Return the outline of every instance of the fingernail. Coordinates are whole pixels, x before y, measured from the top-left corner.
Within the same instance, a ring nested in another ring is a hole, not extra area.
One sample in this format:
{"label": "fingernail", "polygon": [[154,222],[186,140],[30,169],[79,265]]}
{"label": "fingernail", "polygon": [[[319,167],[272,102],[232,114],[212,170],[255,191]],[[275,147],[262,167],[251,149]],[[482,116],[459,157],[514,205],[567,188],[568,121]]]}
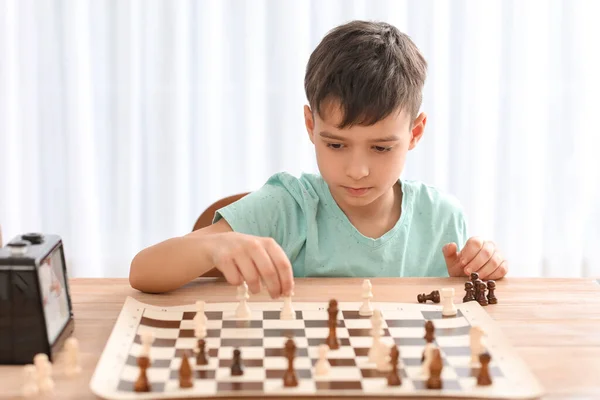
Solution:
{"label": "fingernail", "polygon": [[467,274],[469,274],[473,271],[469,268],[467,268],[466,271]]}

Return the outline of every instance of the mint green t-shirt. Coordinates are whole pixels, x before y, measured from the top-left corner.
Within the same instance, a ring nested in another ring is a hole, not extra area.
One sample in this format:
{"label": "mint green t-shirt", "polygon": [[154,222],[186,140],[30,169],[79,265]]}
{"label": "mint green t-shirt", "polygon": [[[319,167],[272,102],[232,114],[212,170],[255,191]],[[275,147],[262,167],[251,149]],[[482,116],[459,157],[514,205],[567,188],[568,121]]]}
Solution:
{"label": "mint green t-shirt", "polygon": [[341,277],[437,277],[449,276],[441,248],[447,243],[456,242],[460,250],[467,240],[466,225],[461,207],[455,198],[417,181],[399,180],[402,190],[401,216],[393,228],[382,236],[374,239],[362,235],[352,224],[334,200],[328,186],[320,175],[303,174],[298,178],[287,173],[278,173],[269,178],[264,186],[234,203],[218,210],[215,215],[213,223],[224,217],[234,231],[264,237],[272,237],[282,247],[292,264],[295,277],[313,277],[318,276]]}

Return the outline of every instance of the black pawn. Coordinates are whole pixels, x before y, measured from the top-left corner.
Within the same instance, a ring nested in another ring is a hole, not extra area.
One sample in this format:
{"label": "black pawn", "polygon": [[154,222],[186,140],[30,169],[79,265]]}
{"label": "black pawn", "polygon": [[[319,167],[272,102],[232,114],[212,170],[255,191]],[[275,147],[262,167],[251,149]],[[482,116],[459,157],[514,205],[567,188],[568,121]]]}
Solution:
{"label": "black pawn", "polygon": [[417,299],[419,303],[425,303],[429,300],[435,303],[440,303],[440,293],[438,290],[434,290],[429,294],[418,294]]}
{"label": "black pawn", "polygon": [[495,295],[495,287],[496,289],[495,281],[491,280],[490,280],[488,281],[487,282],[487,286],[488,292],[487,299],[489,304],[497,304],[497,299]]}
{"label": "black pawn", "polygon": [[487,306],[488,302],[486,296],[486,284],[480,280],[477,283],[478,288],[479,288],[476,299],[478,303],[482,306]]}
{"label": "black pawn", "polygon": [[480,295],[480,291],[481,285],[479,285],[483,283],[485,287],[485,285],[481,279],[477,278],[474,282],[473,280],[474,294],[475,300],[478,301]]}
{"label": "black pawn", "polygon": [[476,272],[472,272],[470,275],[470,276],[471,281],[474,285],[475,283],[479,278],[479,274]]}
{"label": "black pawn", "polygon": [[466,293],[463,299],[463,303],[469,302],[471,301],[475,301],[475,292],[473,283],[469,281],[465,282],[465,291]]}
{"label": "black pawn", "polygon": [[235,349],[233,353],[233,358],[231,368],[231,375],[234,376],[239,376],[243,375],[243,369],[241,363],[241,353],[239,349]]}
{"label": "black pawn", "polygon": [[208,363],[208,358],[207,358],[205,346],[206,344],[204,339],[199,339],[198,342],[198,352],[196,356],[196,365],[207,365]]}

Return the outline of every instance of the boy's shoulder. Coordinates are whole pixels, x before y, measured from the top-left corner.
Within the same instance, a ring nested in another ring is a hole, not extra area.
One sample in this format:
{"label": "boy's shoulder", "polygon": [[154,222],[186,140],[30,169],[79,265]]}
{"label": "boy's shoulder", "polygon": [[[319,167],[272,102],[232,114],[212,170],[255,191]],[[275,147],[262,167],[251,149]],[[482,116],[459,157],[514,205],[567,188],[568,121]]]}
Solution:
{"label": "boy's shoulder", "polygon": [[443,213],[462,213],[462,206],[457,197],[430,184],[425,183],[421,181],[408,179],[403,179],[402,181],[403,192],[407,193],[412,200],[412,204],[414,209],[421,211],[425,209],[436,210]]}
{"label": "boy's shoulder", "polygon": [[266,187],[270,187],[281,193],[287,192],[297,199],[297,200],[311,198],[318,200],[326,184],[320,175],[309,173],[301,173],[299,177],[287,171],[283,171],[274,174],[269,177],[265,184]]}

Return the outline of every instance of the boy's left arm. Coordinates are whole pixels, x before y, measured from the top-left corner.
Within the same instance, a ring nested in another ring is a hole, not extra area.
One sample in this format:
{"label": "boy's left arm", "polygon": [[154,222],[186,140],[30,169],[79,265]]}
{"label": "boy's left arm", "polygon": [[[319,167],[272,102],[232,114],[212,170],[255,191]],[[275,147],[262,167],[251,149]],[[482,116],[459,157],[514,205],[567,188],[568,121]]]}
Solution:
{"label": "boy's left arm", "polygon": [[467,241],[464,247],[459,252],[456,243],[448,243],[442,249],[448,270],[449,276],[456,277],[468,276],[473,272],[477,272],[481,280],[496,280],[505,276],[508,271],[508,263],[496,246],[494,242],[485,240],[479,237],[471,237]]}

